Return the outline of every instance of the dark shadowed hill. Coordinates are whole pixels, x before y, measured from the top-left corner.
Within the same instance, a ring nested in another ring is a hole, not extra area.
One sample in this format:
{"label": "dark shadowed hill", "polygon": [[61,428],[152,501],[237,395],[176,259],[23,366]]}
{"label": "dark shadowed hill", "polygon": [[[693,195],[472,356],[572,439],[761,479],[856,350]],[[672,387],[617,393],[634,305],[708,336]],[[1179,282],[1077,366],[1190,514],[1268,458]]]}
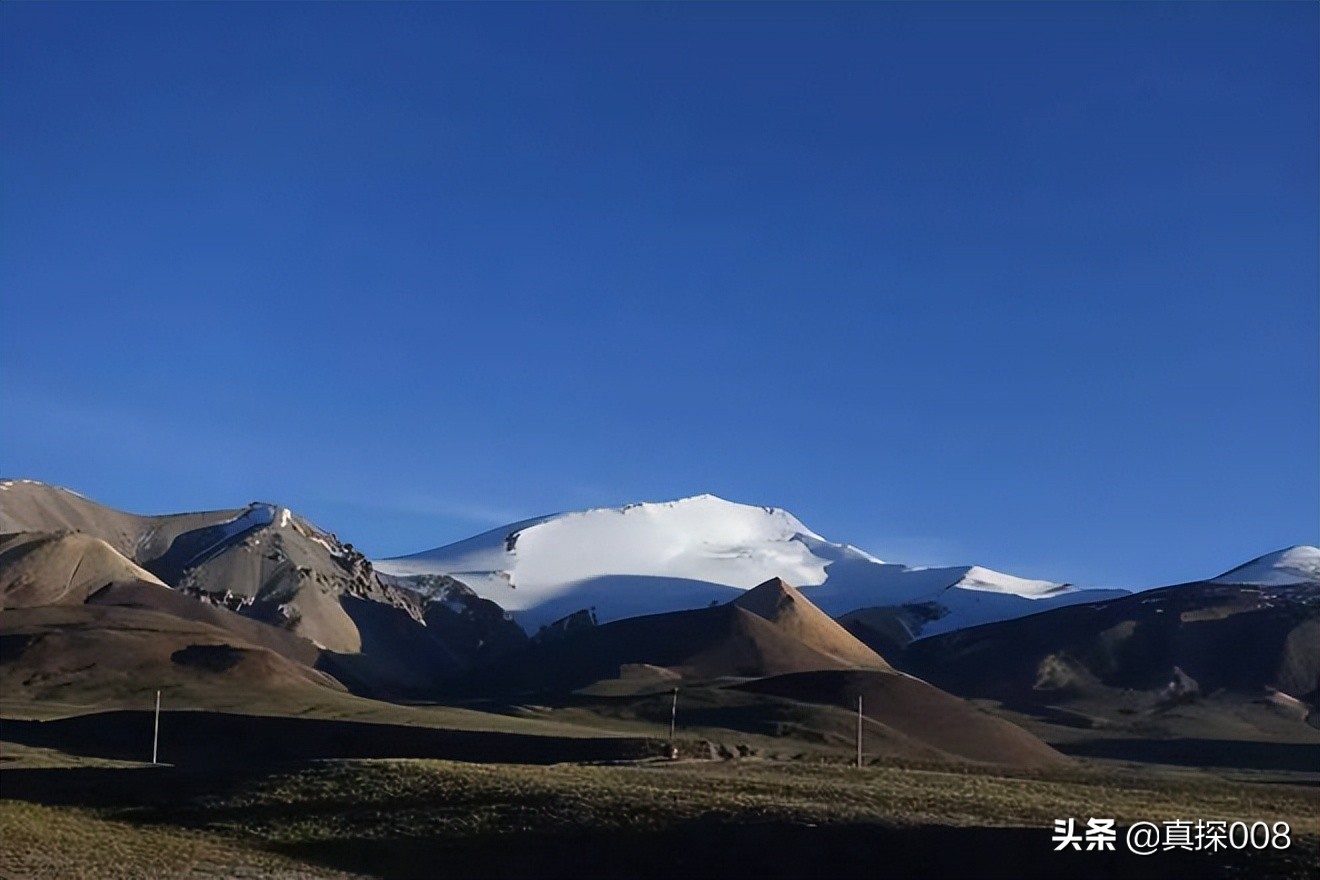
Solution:
{"label": "dark shadowed hill", "polygon": [[597,682],[619,677],[625,666],[640,664],[670,669],[688,678],[708,679],[725,676],[756,677],[810,669],[846,668],[847,663],[805,644],[754,613],[731,603],[709,608],[630,618],[574,632],[563,639],[534,645],[527,650],[479,672],[471,683],[472,687],[506,691],[571,690]]}
{"label": "dark shadowed hill", "polygon": [[524,653],[478,674],[470,683],[476,692],[528,695],[612,718],[667,723],[674,687],[682,692],[682,724],[718,740],[718,730],[740,731],[762,737],[849,749],[855,736],[854,701],[862,695],[866,719],[863,746],[874,756],[941,762],[976,761],[1024,767],[1055,765],[1067,760],[1030,733],[915,678],[897,672],[781,580],[773,579],[727,604],[697,610],[639,617],[567,631],[556,639],[536,643]]}
{"label": "dark shadowed hill", "polygon": [[89,709],[120,705],[149,706],[155,690],[162,690],[175,705],[203,706],[239,702],[258,702],[294,691],[331,689],[342,692],[342,686],[329,676],[261,645],[238,638],[234,632],[197,620],[186,620],[157,610],[104,605],[67,605],[5,610],[0,625],[0,693],[7,704],[42,703]]}
{"label": "dark shadowed hill", "polygon": [[[282,762],[355,758],[431,758],[479,762],[502,762],[526,764],[634,759],[660,754],[661,743],[653,738],[610,736],[560,736],[527,732],[449,729],[351,720],[196,711],[162,712],[161,760],[169,764],[205,768],[249,768]],[[124,760],[144,760],[151,741],[152,712],[120,710],[45,721],[5,720],[5,736],[8,741],[62,749],[78,754]]]}
{"label": "dark shadowed hill", "polygon": [[1320,726],[1320,585],[1262,586],[1195,583],[1144,592],[1107,602],[1074,606],[916,641],[898,656],[899,666],[959,696],[986,698],[1073,725],[1130,730],[1145,735],[1172,735],[1270,740],[1318,737],[1307,725]]}
{"label": "dark shadowed hill", "polygon": [[737,686],[740,690],[788,698],[803,702],[827,704],[854,710],[860,696],[864,717],[955,757],[975,761],[1020,766],[1048,766],[1064,763],[1066,759],[1032,734],[920,680],[901,673],[863,670],[831,670],[794,673],[748,682]]}
{"label": "dark shadowed hill", "polygon": [[570,690],[619,677],[644,666],[666,669],[692,680],[731,677],[753,678],[808,670],[861,668],[888,669],[889,665],[782,580],[772,579],[726,604],[700,609],[629,618],[598,626],[587,625],[567,631],[553,639],[541,639],[525,651],[478,673],[471,683],[475,687],[505,691]]}
{"label": "dark shadowed hill", "polygon": [[1300,699],[1314,699],[1320,687],[1320,586],[1252,587],[1205,584],[1191,584],[1140,593],[1108,602],[1062,608],[1024,618],[987,625],[913,642],[905,654],[905,663],[914,672],[953,691],[1004,699],[1037,699],[1101,687],[1156,691],[1175,686],[1207,693],[1223,689],[1257,693],[1270,687]]}

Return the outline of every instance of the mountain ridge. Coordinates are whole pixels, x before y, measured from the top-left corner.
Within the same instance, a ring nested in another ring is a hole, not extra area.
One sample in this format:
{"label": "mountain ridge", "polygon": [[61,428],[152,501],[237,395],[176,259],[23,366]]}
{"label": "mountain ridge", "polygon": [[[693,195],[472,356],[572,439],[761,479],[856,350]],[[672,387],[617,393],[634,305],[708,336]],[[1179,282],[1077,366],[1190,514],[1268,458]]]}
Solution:
{"label": "mountain ridge", "polygon": [[[91,602],[91,594],[108,584],[131,581],[164,587],[169,593],[138,592],[137,598],[158,610],[167,606],[177,617],[182,597],[307,640],[314,661],[365,692],[383,688],[406,693],[427,692],[477,659],[526,640],[500,609],[443,576],[428,580],[428,596],[376,574],[368,560],[352,546],[285,507],[260,501],[227,510],[143,517],[106,507],[73,491],[34,481],[0,480],[0,527],[5,543],[5,601],[39,604]],[[87,569],[67,599],[54,594],[71,580],[63,573],[80,569],[83,547],[101,548],[97,566]],[[36,545],[52,548],[43,564],[28,571],[15,552]],[[28,596],[33,581],[43,583],[42,596]]]}
{"label": "mountain ridge", "polygon": [[[332,579],[363,580],[349,592],[380,592],[382,600],[404,610],[420,601],[456,605],[459,594],[509,612],[528,632],[584,610],[600,621],[727,602],[771,577],[791,580],[827,615],[889,634],[892,645],[1074,604],[1122,597],[1130,590],[1080,588],[1071,584],[1017,577],[980,566],[913,567],[887,561],[851,545],[827,541],[783,508],[739,504],[711,494],[532,517],[436,549],[374,562],[285,507],[263,501],[224,510],[141,516],[102,505],[72,490],[32,480],[0,480],[0,532],[81,532],[102,540],[132,564],[173,586],[230,605],[259,601],[260,595],[234,595],[223,585],[259,569],[273,578],[265,592],[274,597],[300,594],[304,568],[328,570]],[[1303,583],[1320,578],[1320,548],[1300,544],[1259,557],[1207,581],[1211,583]],[[351,651],[357,648],[344,612],[307,593],[311,617],[289,622],[323,646]],[[304,548],[284,562],[263,557],[289,554],[279,535]],[[282,600],[266,610],[282,613]],[[420,621],[421,610],[406,611]]]}
{"label": "mountain ridge", "polygon": [[1293,545],[1286,548],[1262,555],[1209,580],[1208,583],[1261,586],[1283,586],[1320,583],[1320,548],[1309,545]]}
{"label": "mountain ridge", "polygon": [[942,613],[930,616],[928,632],[953,629],[1013,614],[1119,594],[1127,591],[1084,591],[1067,584],[1021,578],[979,566],[913,567],[888,562],[851,545],[828,541],[782,508],[740,504],[707,493],[669,501],[636,503],[612,508],[596,508],[527,519],[431,550],[375,561],[376,569],[401,578],[444,573],[505,608],[530,631],[590,607],[601,622],[722,602],[775,576],[793,583],[828,615],[836,617],[862,607],[920,602],[940,604]]}

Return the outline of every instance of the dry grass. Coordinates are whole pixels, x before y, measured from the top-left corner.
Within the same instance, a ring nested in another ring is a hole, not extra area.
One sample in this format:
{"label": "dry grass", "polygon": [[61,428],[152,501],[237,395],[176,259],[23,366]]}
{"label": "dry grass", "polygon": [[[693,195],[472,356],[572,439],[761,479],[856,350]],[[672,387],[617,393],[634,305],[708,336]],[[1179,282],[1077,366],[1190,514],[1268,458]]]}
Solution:
{"label": "dry grass", "polygon": [[[576,737],[596,737],[625,734],[593,719],[594,726],[584,726],[548,717],[525,717],[444,705],[411,705],[387,702],[321,688],[308,688],[277,695],[216,692],[203,700],[189,700],[166,691],[161,699],[165,711],[215,711],[278,717],[298,717],[418,726],[467,731],[517,733],[529,735]],[[108,711],[125,710],[150,711],[154,704],[154,690],[145,686],[131,693],[102,695],[88,702],[25,699],[8,694],[0,700],[0,717],[18,720],[54,720]]]}
{"label": "dry grass", "polygon": [[[864,768],[758,761],[529,766],[414,760],[327,761],[249,775],[123,766],[60,767],[38,750],[24,756],[52,769],[15,771],[39,782],[27,797],[57,806],[0,800],[0,877],[249,877],[345,876],[309,863],[409,878],[438,853],[479,850],[496,854],[532,835],[551,840],[631,840],[653,832],[681,846],[694,822],[704,827],[757,824],[767,827],[1005,828],[1048,829],[1055,818],[1113,817],[1122,825],[1138,820],[1217,819],[1291,823],[1297,848],[1289,858],[1307,860],[1320,841],[1320,792],[1300,786],[1237,784],[1214,779],[1074,770],[1003,775],[987,770],[952,771],[891,765]],[[481,861],[463,864],[480,871]]]}
{"label": "dry grass", "polygon": [[54,749],[0,740],[0,769],[44,769],[81,767],[104,768],[125,768],[147,766],[141,762],[127,761],[77,755]]}
{"label": "dry grass", "polygon": [[212,835],[168,827],[134,825],[101,818],[85,810],[64,807],[56,808],[6,800],[0,802],[0,877],[63,880],[80,877],[172,880],[176,878],[239,878],[291,880],[316,877],[345,878],[351,876],[333,870],[310,867],[281,856]]}
{"label": "dry grass", "polygon": [[298,772],[268,776],[237,792],[196,804],[193,818],[230,834],[280,842],[301,842],[351,834],[356,837],[411,835],[458,838],[524,828],[660,828],[689,819],[778,820],[813,823],[876,822],[899,825],[1012,826],[1048,827],[1059,817],[1112,817],[1124,823],[1140,820],[1208,819],[1288,821],[1299,834],[1320,837],[1320,793],[1302,788],[1106,775],[1079,775],[1061,779],[877,767],[863,769],[756,762],[541,767],[466,764],[424,760],[330,762]]}

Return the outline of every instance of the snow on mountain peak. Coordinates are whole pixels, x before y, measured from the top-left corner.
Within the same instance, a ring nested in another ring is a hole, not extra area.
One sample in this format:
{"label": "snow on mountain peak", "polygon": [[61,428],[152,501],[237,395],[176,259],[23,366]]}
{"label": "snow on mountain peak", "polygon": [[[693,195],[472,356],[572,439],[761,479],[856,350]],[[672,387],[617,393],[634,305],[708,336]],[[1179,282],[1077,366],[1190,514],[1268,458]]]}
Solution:
{"label": "snow on mountain peak", "polygon": [[1051,581],[1027,579],[999,572],[979,566],[970,566],[956,585],[961,588],[981,591],[1011,594],[1027,598],[1041,598],[1058,594],[1066,586]]}
{"label": "snow on mountain peak", "polygon": [[[1062,585],[1013,577],[980,567],[914,569],[885,562],[854,547],[825,540],[784,509],[740,504],[707,493],[671,501],[638,503],[615,508],[599,508],[530,519],[426,552],[375,562],[378,571],[400,577],[434,574],[449,575],[509,611],[530,631],[583,608],[593,608],[599,621],[708,605],[727,601],[769,579],[780,578],[798,587],[821,609],[834,616],[862,607],[920,601],[965,599],[979,607],[990,607],[976,595],[999,593],[1029,606],[1071,591]],[[958,619],[955,614],[940,627],[952,628]]]}
{"label": "snow on mountain peak", "polygon": [[1320,548],[1307,545],[1295,545],[1254,559],[1213,579],[1211,583],[1221,584],[1263,586],[1286,586],[1309,583],[1320,583]]}
{"label": "snow on mountain peak", "polygon": [[738,504],[709,494],[671,501],[639,503],[616,508],[598,508],[523,521],[445,547],[376,564],[379,570],[397,576],[444,573],[455,577],[535,627],[580,608],[595,605],[602,620],[678,607],[692,607],[731,598],[735,589],[746,589],[777,575],[803,583],[822,583],[825,564],[798,537],[821,540],[790,514],[782,510]]}

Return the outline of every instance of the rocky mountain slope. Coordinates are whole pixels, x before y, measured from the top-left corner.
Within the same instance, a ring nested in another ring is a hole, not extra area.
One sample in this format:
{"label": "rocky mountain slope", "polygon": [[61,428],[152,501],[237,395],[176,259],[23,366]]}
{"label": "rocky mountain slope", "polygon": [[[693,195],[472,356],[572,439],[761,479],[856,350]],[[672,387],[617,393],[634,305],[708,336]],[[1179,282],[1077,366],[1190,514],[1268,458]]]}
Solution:
{"label": "rocky mountain slope", "polygon": [[[1249,585],[1221,583],[1219,578],[1144,592],[1105,602],[1073,606],[915,641],[894,658],[902,668],[962,696],[992,699],[1014,706],[1063,709],[1102,724],[1159,729],[1161,716],[1192,707],[1202,714],[1228,711],[1239,717],[1258,710],[1320,725],[1320,580],[1297,581],[1286,585]],[[872,644],[884,644],[855,621],[851,631]]]}
{"label": "rocky mountain slope", "polygon": [[[84,601],[102,587],[132,582],[167,586],[199,603],[268,625],[306,640],[320,653],[314,662],[366,692],[422,692],[485,657],[522,644],[524,636],[499,608],[446,577],[429,578],[425,596],[401,581],[379,577],[361,553],[286,508],[260,502],[232,510],[160,516],[139,516],[107,508],[67,490],[31,481],[4,481],[0,483],[0,530],[7,533],[0,551],[0,582],[5,588],[5,603],[48,604]],[[184,608],[172,600],[166,612],[178,616]]]}

